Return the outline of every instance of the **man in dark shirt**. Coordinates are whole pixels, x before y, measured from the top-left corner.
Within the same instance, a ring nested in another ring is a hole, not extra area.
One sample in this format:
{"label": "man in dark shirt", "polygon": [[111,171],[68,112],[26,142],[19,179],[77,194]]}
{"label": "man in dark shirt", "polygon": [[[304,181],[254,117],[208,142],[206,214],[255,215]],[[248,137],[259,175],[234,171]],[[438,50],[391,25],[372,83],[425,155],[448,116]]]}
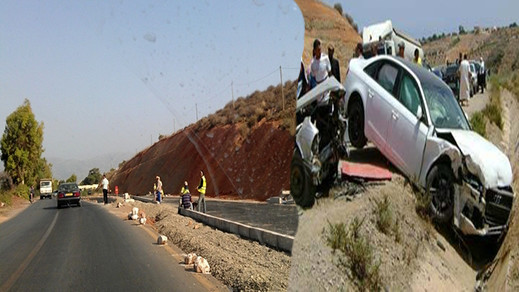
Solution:
{"label": "man in dark shirt", "polygon": [[335,77],[337,80],[337,81],[341,82],[340,73],[339,61],[333,57],[334,55],[334,48],[331,44],[328,48],[328,54],[331,65],[331,75]]}

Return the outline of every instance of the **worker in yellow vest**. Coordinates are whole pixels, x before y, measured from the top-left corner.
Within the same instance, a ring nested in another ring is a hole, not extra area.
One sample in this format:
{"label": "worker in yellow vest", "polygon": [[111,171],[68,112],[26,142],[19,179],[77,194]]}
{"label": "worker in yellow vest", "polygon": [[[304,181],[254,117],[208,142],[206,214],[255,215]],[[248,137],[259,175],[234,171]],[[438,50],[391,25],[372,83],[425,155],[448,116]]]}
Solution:
{"label": "worker in yellow vest", "polygon": [[[200,182],[198,187],[197,189],[199,193],[199,198],[197,204],[198,211],[201,212],[206,213],[206,203],[205,199],[206,187],[206,181],[203,170],[200,171],[201,177]],[[203,212],[202,209],[202,202],[203,204]]]}

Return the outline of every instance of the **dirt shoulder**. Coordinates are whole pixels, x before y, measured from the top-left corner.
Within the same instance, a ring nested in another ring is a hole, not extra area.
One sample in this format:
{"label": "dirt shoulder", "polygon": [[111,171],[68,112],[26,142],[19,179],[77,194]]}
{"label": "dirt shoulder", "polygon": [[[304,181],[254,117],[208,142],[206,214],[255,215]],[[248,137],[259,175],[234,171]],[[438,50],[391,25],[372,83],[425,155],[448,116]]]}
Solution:
{"label": "dirt shoulder", "polygon": [[[153,226],[159,233],[167,236],[171,244],[175,245],[185,253],[193,252],[207,259],[210,266],[212,275],[234,291],[281,291],[287,289],[291,259],[290,255],[272,249],[249,240],[243,239],[236,235],[223,232],[204,225],[184,216],[178,215],[176,207],[166,204],[159,205],[137,202],[125,203],[121,208],[117,208],[115,202],[110,204],[106,209],[123,220],[127,220],[127,215],[133,207],[137,207],[146,213],[148,220],[148,224]],[[122,198],[118,198],[117,202],[122,202]],[[91,198],[98,200],[95,196]]]}
{"label": "dirt shoulder", "polygon": [[[331,224],[341,223],[350,224],[354,218],[364,219],[359,233],[373,246],[374,261],[380,263],[379,268],[382,286],[390,291],[394,290],[433,291],[458,291],[473,290],[475,282],[476,273],[461,257],[443,236],[437,232],[431,224],[419,217],[415,210],[416,200],[411,188],[400,175],[394,174],[393,180],[380,185],[369,187],[355,198],[342,196],[335,199],[330,197],[319,200],[313,208],[302,212],[300,218],[298,232],[294,242],[292,264],[289,282],[289,291],[321,291],[356,290],[350,271],[340,264],[341,256],[337,250],[335,254],[326,242],[326,231]],[[388,197],[394,220],[398,220],[398,227],[387,234],[381,233],[377,227],[376,202],[383,200],[384,196]]]}
{"label": "dirt shoulder", "polygon": [[21,212],[31,204],[30,202],[26,200],[16,196],[12,196],[12,204],[9,206],[0,207],[0,224],[14,217]]}

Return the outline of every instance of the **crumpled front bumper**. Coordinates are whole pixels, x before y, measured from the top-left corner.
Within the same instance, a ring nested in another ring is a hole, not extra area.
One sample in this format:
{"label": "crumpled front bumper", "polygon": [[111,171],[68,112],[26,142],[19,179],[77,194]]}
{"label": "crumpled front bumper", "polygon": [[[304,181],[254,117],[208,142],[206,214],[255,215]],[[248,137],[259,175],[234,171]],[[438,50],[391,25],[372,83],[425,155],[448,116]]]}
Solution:
{"label": "crumpled front bumper", "polygon": [[454,224],[464,235],[493,236],[500,235],[507,230],[514,199],[515,195],[511,188],[493,188],[484,190],[480,192],[468,183],[465,182],[457,188],[454,210]]}

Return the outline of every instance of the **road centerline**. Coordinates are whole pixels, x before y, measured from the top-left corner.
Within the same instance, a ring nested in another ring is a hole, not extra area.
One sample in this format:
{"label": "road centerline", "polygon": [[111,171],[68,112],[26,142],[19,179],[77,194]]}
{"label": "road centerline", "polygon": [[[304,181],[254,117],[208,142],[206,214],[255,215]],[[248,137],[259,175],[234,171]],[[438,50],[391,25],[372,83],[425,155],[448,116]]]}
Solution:
{"label": "road centerline", "polygon": [[59,213],[57,211],[52,222],[42,237],[29,254],[18,268],[0,288],[0,291],[8,291],[24,271],[39,251],[49,236],[57,221]]}

